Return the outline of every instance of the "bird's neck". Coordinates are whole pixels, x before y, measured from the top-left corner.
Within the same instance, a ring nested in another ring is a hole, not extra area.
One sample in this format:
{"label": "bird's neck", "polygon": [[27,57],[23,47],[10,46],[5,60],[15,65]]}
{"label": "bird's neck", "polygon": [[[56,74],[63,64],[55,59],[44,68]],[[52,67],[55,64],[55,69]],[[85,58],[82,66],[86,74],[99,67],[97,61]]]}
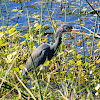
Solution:
{"label": "bird's neck", "polygon": [[61,37],[58,36],[56,39],[56,40],[52,48],[55,52],[60,45],[61,43]]}
{"label": "bird's neck", "polygon": [[51,49],[49,53],[48,52],[49,56],[48,54],[48,60],[52,60],[51,59],[55,54],[56,56],[56,52],[61,43],[61,37],[57,37],[55,43],[53,44],[54,45],[49,48]]}

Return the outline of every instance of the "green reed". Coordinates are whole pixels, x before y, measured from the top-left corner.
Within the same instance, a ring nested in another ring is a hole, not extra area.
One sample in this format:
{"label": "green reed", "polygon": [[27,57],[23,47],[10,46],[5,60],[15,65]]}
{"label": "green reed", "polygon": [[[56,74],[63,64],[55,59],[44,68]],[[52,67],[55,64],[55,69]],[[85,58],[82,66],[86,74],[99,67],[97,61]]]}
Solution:
{"label": "green reed", "polygon": [[7,1],[5,0],[4,0],[5,2],[5,4],[8,16],[9,16],[9,13],[7,5]]}
{"label": "green reed", "polygon": [[[37,72],[36,71],[34,66],[34,62],[33,62],[32,56],[31,59],[32,59],[32,65],[35,73],[35,79],[36,79],[36,82],[38,86],[38,89],[39,89],[39,97],[40,97],[40,100],[43,100],[42,93],[41,93],[41,86],[40,86],[39,80],[38,80]],[[29,24],[29,38],[30,38],[30,50],[27,51],[30,51],[31,50],[31,42],[33,41],[31,40],[31,26],[30,26],[30,22],[29,22],[29,14],[28,14],[28,10],[27,11],[28,24]],[[40,43],[40,35],[39,35],[39,43]],[[40,31],[41,31],[41,27],[40,27]],[[29,55],[31,56],[30,52]],[[41,19],[42,20],[42,19]],[[42,24],[42,23],[41,24]],[[40,34],[40,33],[39,33]]]}
{"label": "green reed", "polygon": [[55,34],[56,33],[53,22],[52,23],[52,18],[50,17],[52,17],[49,11],[48,5],[47,7],[48,12],[50,20],[50,21],[53,27],[54,33]]}
{"label": "green reed", "polygon": [[[83,60],[85,56],[84,45],[84,38],[83,40],[84,37],[82,33],[82,41],[83,51]],[[82,3],[81,5],[82,1],[80,0],[80,26],[81,32],[82,32],[81,21],[81,7]]]}
{"label": "green reed", "polygon": [[91,54],[91,58],[93,56],[93,52],[94,44],[95,35],[97,22],[97,15],[96,18],[94,30],[93,36],[92,47]]}
{"label": "green reed", "polygon": [[31,49],[31,41],[32,43],[31,34],[31,28],[29,20],[29,13],[27,9],[27,16],[29,28],[29,32],[30,44],[30,48],[29,52]]}
{"label": "green reed", "polygon": [[40,25],[39,34],[39,38],[38,43],[40,46],[41,40],[41,32],[42,26],[43,14],[43,0],[41,2],[41,15],[40,22],[41,20]]}

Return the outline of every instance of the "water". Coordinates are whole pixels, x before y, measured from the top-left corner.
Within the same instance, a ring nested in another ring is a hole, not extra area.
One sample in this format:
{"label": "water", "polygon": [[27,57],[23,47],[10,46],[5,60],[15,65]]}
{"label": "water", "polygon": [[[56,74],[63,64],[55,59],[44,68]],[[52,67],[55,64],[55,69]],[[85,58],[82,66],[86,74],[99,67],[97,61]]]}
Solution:
{"label": "water", "polygon": [[[39,21],[40,23],[41,9],[41,1],[39,0],[28,0],[30,1],[25,0],[25,1],[23,0],[19,3],[15,1],[17,0],[6,0],[7,2],[6,1],[7,7],[5,4],[4,0],[1,0],[0,4],[1,6],[1,12],[2,16],[0,18],[1,19],[0,21],[1,27],[2,25],[6,26],[15,25],[17,23],[19,24],[17,29],[20,30],[22,28],[24,30],[21,35],[24,36],[22,35],[26,34],[29,29],[28,18],[29,16],[30,25],[33,26],[35,25],[34,21]],[[73,26],[75,28],[81,29],[80,28],[80,22],[85,28],[82,28],[82,32],[86,32],[86,34],[90,34],[91,33],[87,30],[92,30],[90,31],[94,32],[93,25],[94,27],[96,18],[89,14],[87,12],[91,11],[91,7],[84,1],[86,0],[81,0],[81,15],[79,14],[80,12],[80,1],[78,0],[72,0],[70,1],[68,0],[67,4],[65,4],[63,1],[62,5],[60,2],[50,1],[48,4],[49,13],[50,13],[52,17],[52,21],[53,19],[55,24],[56,23],[59,26],[63,23],[65,22],[65,12],[64,14],[62,9],[61,11],[60,5],[60,3],[64,9],[66,5],[66,8],[66,23]],[[45,0],[43,3],[43,12],[44,10],[43,16],[43,20],[42,24],[45,25],[47,24],[50,28],[50,29],[43,31],[42,32],[42,33],[47,32],[52,32],[53,34],[53,29],[50,21],[48,11],[46,5],[47,2]],[[94,1],[90,0],[89,2],[95,5],[91,5],[95,8],[94,9],[99,7],[99,0]],[[65,34],[65,37],[67,37],[67,39],[65,39],[65,45],[67,44],[70,39],[69,34]],[[100,29],[99,24],[98,22],[95,32],[98,34],[100,34]],[[96,48],[97,44],[100,39],[96,40],[95,39],[94,51]],[[75,44],[75,38],[73,39],[71,39],[71,45],[74,44]],[[86,48],[85,49],[85,55],[89,55],[88,49]],[[82,39],[82,36],[81,35],[77,35],[77,40]],[[77,49],[78,51],[83,50],[80,49],[81,47],[77,45]],[[86,47],[87,47],[86,40],[84,42],[84,47]],[[53,35],[49,36],[49,41],[51,41],[52,37],[52,36]],[[83,8],[85,8],[87,9],[84,14],[83,12],[84,12]],[[99,23],[100,19],[98,16],[97,19]],[[24,38],[20,38],[22,39],[23,42],[24,40]],[[87,41],[91,41],[92,44],[92,39]],[[8,16],[7,9],[9,13],[9,15]],[[81,23],[80,20],[80,15],[81,17]],[[85,34],[83,37],[86,37]],[[16,10],[17,8],[17,11],[13,11]],[[19,11],[22,10],[22,12]],[[86,27],[88,29],[85,29]],[[45,38],[45,36],[42,37]],[[93,37],[92,35],[91,38]],[[36,44],[38,47],[37,43]],[[33,15],[34,13],[34,17]],[[36,16],[38,17],[35,17]]]}
{"label": "water", "polygon": [[[29,16],[30,26],[33,28],[31,28],[33,31],[32,31],[34,34],[34,30],[35,21],[38,21],[40,25],[41,9],[41,1],[39,0],[23,0],[23,1],[19,3],[17,2],[12,2],[17,0],[6,0],[7,8],[6,7],[4,0],[1,0],[0,3],[1,10],[0,21],[0,26],[9,26],[12,25],[12,26],[18,23],[17,31],[18,29],[18,31],[22,29],[23,29],[21,36],[27,34],[29,29],[28,18]],[[93,27],[95,24],[96,17],[92,15],[87,13],[87,12],[91,11],[91,9],[89,5],[84,1],[86,0],[81,0],[82,3],[81,8],[81,9],[85,8],[83,7],[87,8],[86,12],[84,14],[82,9],[80,16],[80,2],[79,0],[66,0],[68,1],[67,4],[63,3],[62,2],[62,7],[65,7],[66,5],[66,23],[71,25],[75,28],[81,29],[80,28],[80,17],[81,17],[82,32],[85,32],[86,34],[90,34],[90,32],[88,30],[94,31]],[[54,22],[56,24],[59,26],[63,23],[65,22],[65,13],[62,11],[65,9],[61,10],[59,2],[51,2],[51,0],[50,0],[48,4],[48,8]],[[44,9],[43,18],[43,23],[42,21],[43,26],[46,25],[51,28],[49,29],[44,31],[43,29],[42,33],[49,32],[54,33],[51,22],[49,16],[47,8],[45,5],[46,5],[46,0],[44,0],[43,5],[43,11]],[[72,44],[75,45],[75,34],[72,40],[71,36],[70,38],[70,33],[65,33],[64,38],[64,45],[68,45],[66,44],[70,43],[70,51],[73,47],[72,46]],[[91,46],[87,46],[87,41],[92,43],[93,37],[94,36],[90,36],[90,39],[88,39],[84,40],[85,54],[86,57],[90,56],[90,54],[88,50],[91,49]],[[89,0],[89,1],[92,5],[95,8],[99,7],[99,0]],[[97,18],[97,23],[96,30],[95,30],[97,34],[100,34],[100,19],[98,16]],[[76,45],[77,51],[79,54],[83,54],[83,52],[82,45]],[[49,43],[53,44],[54,40],[54,39],[52,34],[48,36],[49,42]],[[99,40],[100,42],[100,38],[96,38],[98,39],[96,41],[95,39],[94,50],[97,49],[97,44]],[[79,40],[80,39],[82,41],[82,35],[77,35],[77,40]],[[71,60],[73,55],[71,54],[70,53],[68,60]],[[68,69],[66,73],[66,76],[70,74],[69,69]],[[24,41],[25,39],[23,36],[21,39],[21,41]],[[43,34],[42,39],[44,38],[45,40],[46,36],[44,35]],[[39,43],[35,42],[36,47],[39,45],[37,44]],[[94,55],[97,55],[97,52],[95,52]],[[8,9],[9,14],[8,16],[7,10]],[[50,84],[53,85],[52,80]],[[44,80],[43,83],[41,82],[43,86],[44,84]],[[0,27],[0,31],[2,31],[1,27]],[[37,31],[36,37],[37,37],[38,33]],[[85,34],[83,37],[85,38],[86,36]],[[33,37],[37,40],[39,38],[37,38]],[[70,83],[68,87],[69,89],[70,87]],[[99,67],[98,64],[95,66]],[[31,85],[32,84],[29,84],[29,88]],[[3,30],[6,31],[6,28]],[[89,76],[92,77],[92,74]],[[63,86],[63,83],[60,84]],[[23,10],[22,11],[22,12],[19,11]],[[66,52],[65,49],[64,52]],[[39,17],[34,17],[37,16]],[[70,68],[72,67],[68,67]],[[14,11],[15,10],[17,11]],[[28,41],[29,43],[29,40]],[[56,75],[55,76],[56,78]]]}

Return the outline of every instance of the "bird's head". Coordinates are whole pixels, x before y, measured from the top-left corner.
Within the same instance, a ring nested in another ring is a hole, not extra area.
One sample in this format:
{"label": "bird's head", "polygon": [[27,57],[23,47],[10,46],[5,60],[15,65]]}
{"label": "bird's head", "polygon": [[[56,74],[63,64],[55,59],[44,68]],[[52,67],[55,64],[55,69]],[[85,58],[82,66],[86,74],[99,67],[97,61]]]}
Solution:
{"label": "bird's head", "polygon": [[56,31],[56,36],[55,34],[56,39],[59,35],[60,38],[61,36],[64,32],[71,32],[73,28],[74,27],[64,24],[62,24]]}

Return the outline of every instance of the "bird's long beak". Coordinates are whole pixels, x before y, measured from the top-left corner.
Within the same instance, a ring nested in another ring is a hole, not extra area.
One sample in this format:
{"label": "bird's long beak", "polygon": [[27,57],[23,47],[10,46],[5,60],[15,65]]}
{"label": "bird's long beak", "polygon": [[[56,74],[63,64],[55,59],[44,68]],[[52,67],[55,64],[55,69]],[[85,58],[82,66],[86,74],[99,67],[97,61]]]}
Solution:
{"label": "bird's long beak", "polygon": [[82,34],[81,32],[77,32],[81,29],[73,29],[75,28],[71,29],[72,34],[73,33]]}

